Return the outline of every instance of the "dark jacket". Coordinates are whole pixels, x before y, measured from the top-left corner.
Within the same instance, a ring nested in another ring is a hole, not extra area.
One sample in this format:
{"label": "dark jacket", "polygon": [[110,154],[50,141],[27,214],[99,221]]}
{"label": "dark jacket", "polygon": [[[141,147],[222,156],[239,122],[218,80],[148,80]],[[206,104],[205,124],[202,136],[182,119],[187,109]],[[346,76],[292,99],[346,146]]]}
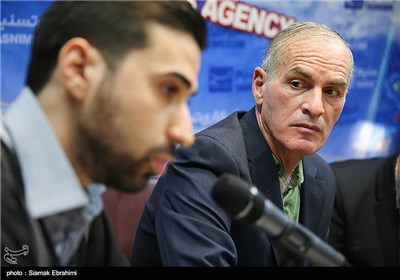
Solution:
{"label": "dark jacket", "polygon": [[[25,204],[24,191],[20,168],[16,158],[5,145],[1,141],[1,238],[2,266],[59,266],[59,264],[50,241],[48,233],[41,220],[32,219],[27,212]],[[111,225],[104,210],[91,224],[87,238],[83,240],[77,252],[68,265],[69,266],[127,266],[130,264],[123,255],[116,240],[112,231]],[[7,250],[23,250],[25,244],[29,250],[24,254],[15,256],[17,264],[15,265],[5,261]]]}
{"label": "dark jacket", "polygon": [[337,180],[337,190],[330,232],[329,242],[344,255],[349,262],[356,266],[399,266],[399,225],[400,217],[396,205],[396,199],[394,175],[396,156],[385,158],[380,158],[357,160],[350,160],[331,164]]}
{"label": "dark jacket", "polygon": [[[215,125],[197,134],[194,145],[187,149],[179,148],[175,162],[168,167],[168,172],[160,178],[145,208],[138,230],[133,251],[132,264],[136,266],[158,265],[175,266],[272,266],[281,265],[275,246],[263,231],[248,224],[235,221],[212,200],[211,193],[213,186],[220,175],[224,173],[234,174],[252,183],[270,200],[283,210],[282,200],[276,167],[270,150],[258,126],[254,108],[247,113],[243,112],[234,113]],[[316,155],[305,157],[303,162],[305,179],[301,189],[301,199],[300,222],[324,240],[327,236],[329,223],[331,218],[335,188],[334,176],[327,163]]]}

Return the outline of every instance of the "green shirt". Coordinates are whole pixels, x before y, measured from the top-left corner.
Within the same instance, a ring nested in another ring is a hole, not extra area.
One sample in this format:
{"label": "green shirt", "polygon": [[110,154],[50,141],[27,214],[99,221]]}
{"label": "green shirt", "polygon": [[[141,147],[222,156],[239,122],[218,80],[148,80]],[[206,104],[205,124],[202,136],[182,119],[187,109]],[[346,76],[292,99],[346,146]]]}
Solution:
{"label": "green shirt", "polygon": [[[304,178],[302,160],[297,165],[292,173],[292,176],[289,183],[288,187],[282,195],[282,199],[284,212],[294,220],[294,221],[299,222],[300,204],[300,189],[301,185],[304,181]],[[282,185],[283,176],[285,171],[283,166],[275,156],[273,155],[274,160],[278,170],[278,175],[280,183]]]}

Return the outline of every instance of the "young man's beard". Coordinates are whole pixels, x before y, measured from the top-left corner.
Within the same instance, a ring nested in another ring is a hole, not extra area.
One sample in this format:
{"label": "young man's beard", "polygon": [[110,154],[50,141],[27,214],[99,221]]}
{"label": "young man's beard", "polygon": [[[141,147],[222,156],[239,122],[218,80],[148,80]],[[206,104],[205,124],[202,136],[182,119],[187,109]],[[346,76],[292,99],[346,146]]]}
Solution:
{"label": "young man's beard", "polygon": [[82,168],[88,175],[93,182],[101,183],[125,192],[136,192],[141,190],[145,187],[148,178],[150,174],[146,174],[146,171],[149,167],[147,158],[137,159],[131,159],[133,157],[120,154],[116,151],[115,145],[106,142],[102,136],[98,134],[93,134],[80,123],[78,130],[79,140],[75,144],[75,148],[78,161]]}
{"label": "young man's beard", "polygon": [[125,135],[120,135],[123,128],[119,127],[116,118],[119,114],[124,114],[117,101],[113,99],[112,82],[113,78],[109,76],[104,81],[96,95],[88,111],[84,112],[77,126],[77,132],[74,139],[73,148],[77,163],[82,170],[90,179],[93,183],[101,183],[125,192],[134,192],[139,191],[145,187],[148,175],[146,169],[149,169],[147,158],[136,159],[126,152],[121,147],[127,139],[124,139]]}

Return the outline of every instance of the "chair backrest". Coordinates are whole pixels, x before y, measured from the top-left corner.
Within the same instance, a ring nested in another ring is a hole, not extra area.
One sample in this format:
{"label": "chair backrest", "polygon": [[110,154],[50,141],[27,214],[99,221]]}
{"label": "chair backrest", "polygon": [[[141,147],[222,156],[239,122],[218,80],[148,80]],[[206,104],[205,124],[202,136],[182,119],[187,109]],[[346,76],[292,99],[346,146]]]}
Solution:
{"label": "chair backrest", "polygon": [[138,224],[144,209],[145,203],[151,194],[157,181],[156,179],[151,179],[146,186],[141,192],[130,194],[117,191],[111,188],[108,188],[103,195],[104,206],[109,216],[117,239],[125,256],[130,260]]}

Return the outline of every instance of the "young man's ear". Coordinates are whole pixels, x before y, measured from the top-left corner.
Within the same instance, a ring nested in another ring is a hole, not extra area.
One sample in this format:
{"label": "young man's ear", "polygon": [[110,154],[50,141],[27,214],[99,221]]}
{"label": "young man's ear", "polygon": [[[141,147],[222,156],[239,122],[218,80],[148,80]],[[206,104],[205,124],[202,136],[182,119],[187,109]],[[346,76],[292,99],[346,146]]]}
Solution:
{"label": "young man's ear", "polygon": [[77,101],[82,101],[93,83],[97,80],[93,76],[93,70],[105,63],[103,63],[102,57],[98,51],[86,40],[82,38],[73,38],[64,44],[59,53],[59,63],[61,74],[61,79],[64,86],[70,97]]}

